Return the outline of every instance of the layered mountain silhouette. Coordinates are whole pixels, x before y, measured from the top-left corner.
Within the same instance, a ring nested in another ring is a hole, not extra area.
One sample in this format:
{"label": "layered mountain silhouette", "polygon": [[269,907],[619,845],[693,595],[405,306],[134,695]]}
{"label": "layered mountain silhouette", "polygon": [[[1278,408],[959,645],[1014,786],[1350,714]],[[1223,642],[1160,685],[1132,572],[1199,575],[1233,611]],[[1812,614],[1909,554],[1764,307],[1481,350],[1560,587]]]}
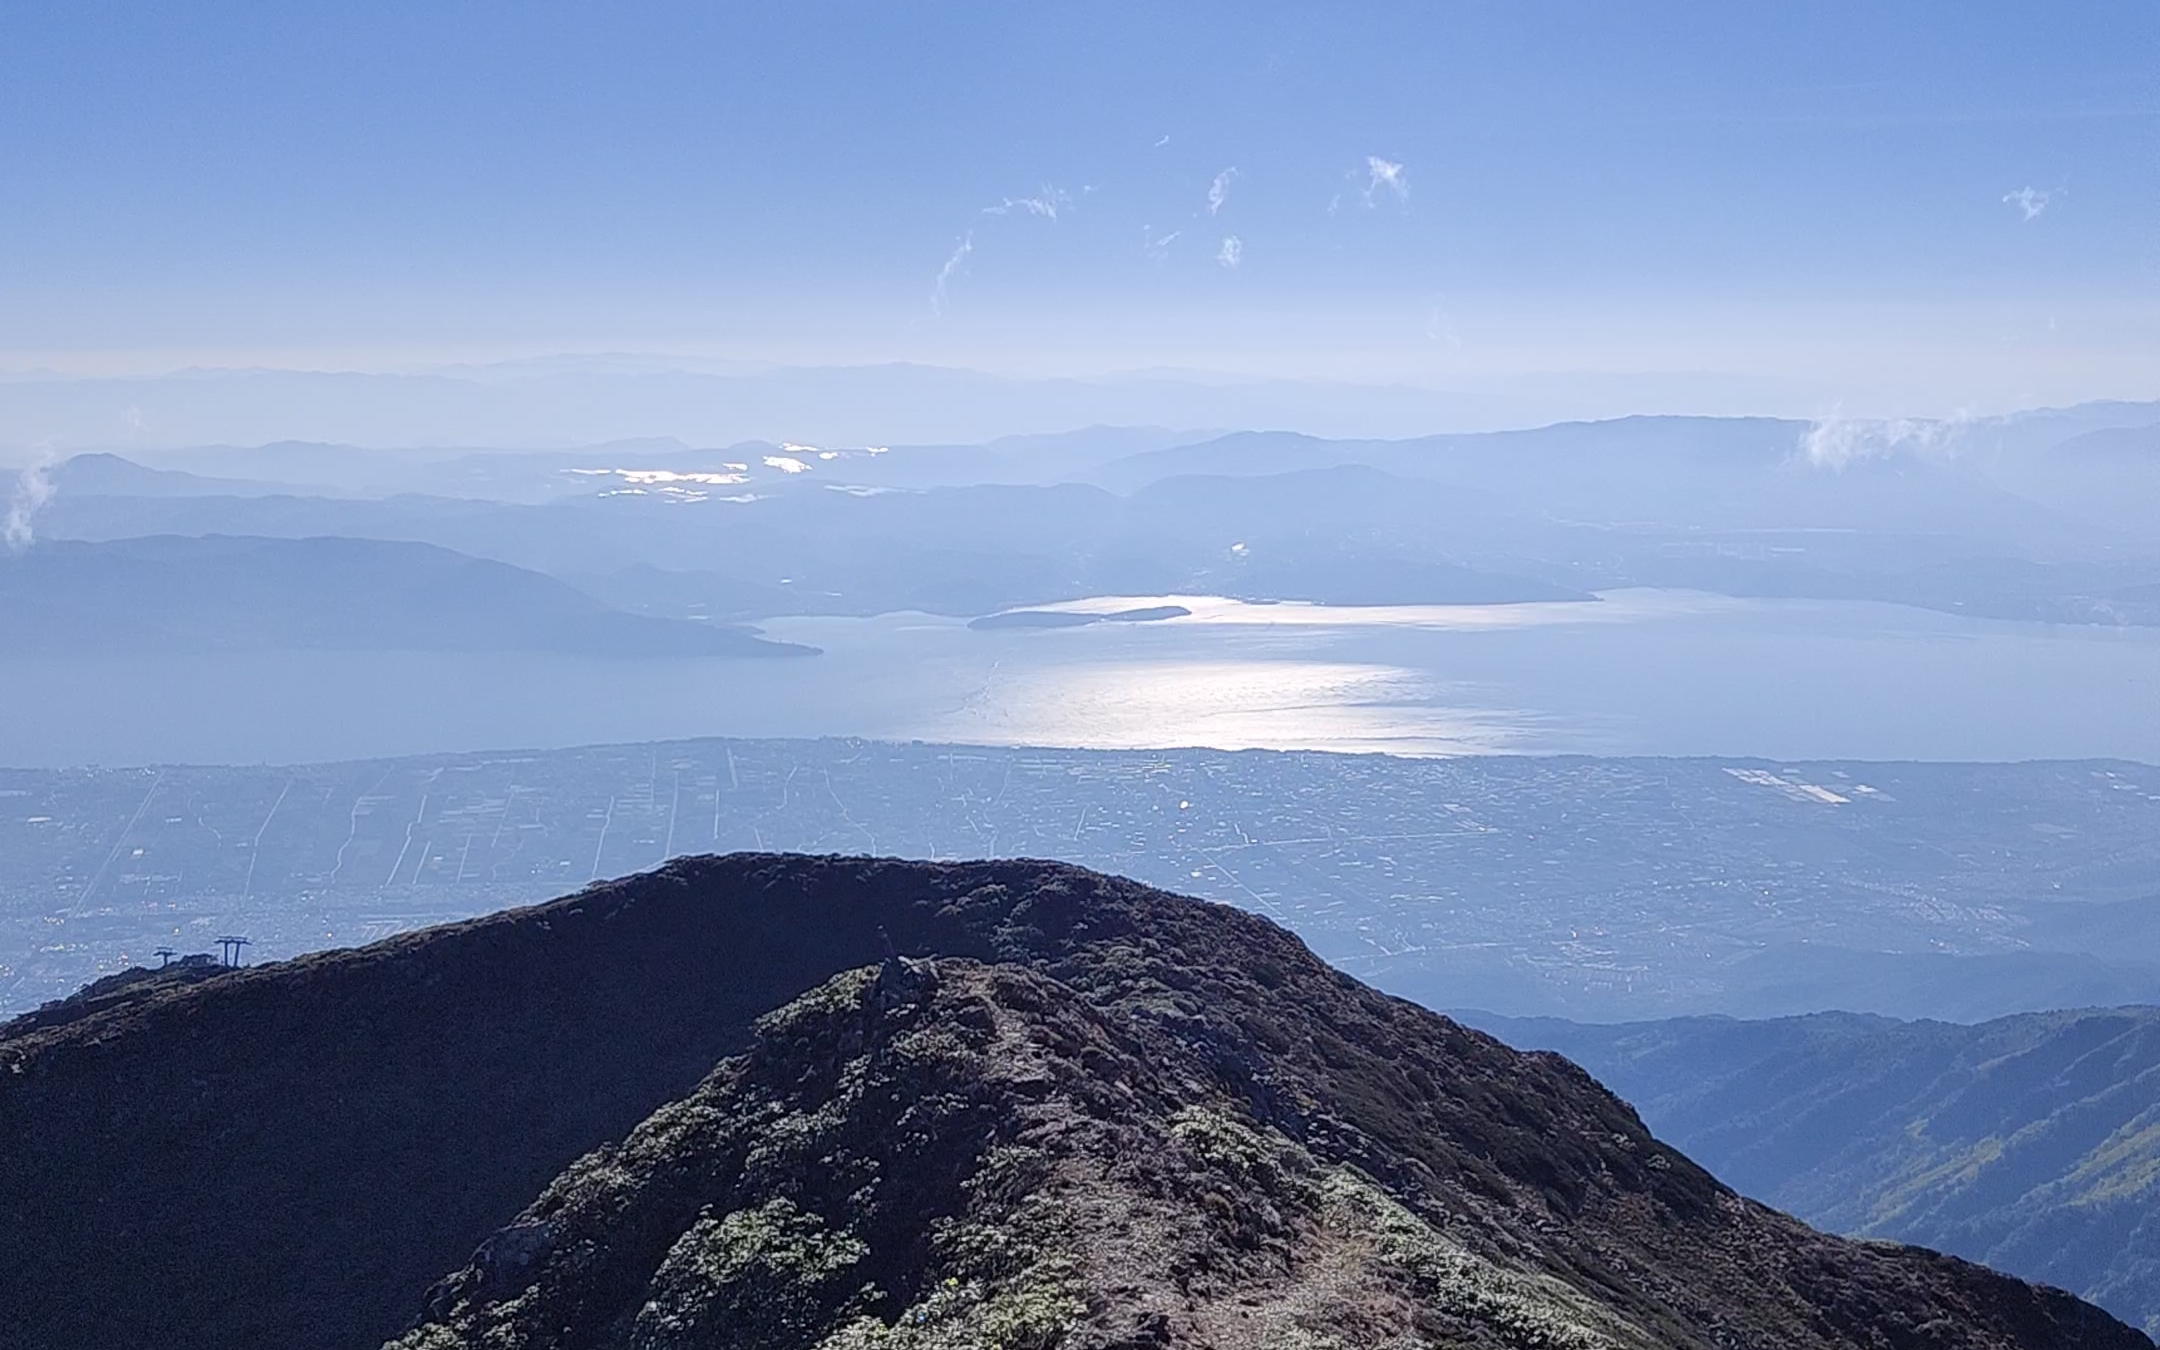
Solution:
{"label": "layered mountain silhouette", "polygon": [[1970,1025],[1835,1013],[1758,1021],[1696,1017],[1620,1025],[1586,1025],[1550,1019],[1475,1019],[1513,1044],[1565,1052],[1639,1107],[1654,1127],[1743,1191],[1835,1231],[1925,1244],[2070,1289],[2153,1332],[2160,1326],[2160,1007],[2031,1013]]}
{"label": "layered mountain silhouette", "polygon": [[[2142,591],[2160,576],[2150,525],[2160,500],[2152,405],[2097,406],[1947,426],[1804,423],[1761,418],[1641,417],[1409,440],[1330,440],[1277,430],[1185,439],[1165,432],[1105,429],[989,445],[827,450],[756,443],[698,450],[672,441],[628,441],[571,451],[395,452],[303,444],[209,448],[164,457],[206,476],[152,471],[109,456],[82,456],[60,467],[39,529],[62,538],[106,539],[148,534],[327,535],[420,540],[560,576],[626,610],[747,619],[799,613],[870,614],[913,608],[966,617],[1096,595],[1208,594],[1349,604],[1440,604],[1554,600],[1631,586],[1699,589],[1745,597],[1884,601],[1971,616],[2117,626],[2160,624],[2160,611]],[[272,491],[267,478],[333,483],[335,489]]]}
{"label": "layered mountain silhouette", "polygon": [[690,486],[695,501],[590,485],[587,494],[536,506],[407,494],[374,501],[324,497],[59,494],[40,518],[40,529],[58,538],[112,540],[148,535],[233,535],[287,539],[317,536],[414,540],[563,577],[624,608],[748,618],[798,613],[871,614],[911,609],[964,617],[1094,595],[1225,594],[1245,599],[1367,603],[1495,603],[1588,598],[1580,587],[1456,560],[1454,555],[1510,523],[1492,502],[1438,484],[1401,479],[1354,466],[1272,480],[1177,480],[1126,499],[1085,485],[1030,486],[987,484],[896,492],[829,478],[833,466],[820,466],[747,488]]}
{"label": "layered mountain silhouette", "polygon": [[1055,864],[941,864],[738,854],[691,860],[540,906],[183,986],[151,980],[83,1015],[0,1032],[0,1335],[22,1345],[525,1347],[1307,1346],[1678,1347],[2143,1347],[2146,1337],[2071,1297],[1919,1249],[1831,1238],[1737,1195],[1647,1132],[1629,1108],[1559,1056],[1525,1053],[1347,978],[1263,918]]}
{"label": "layered mountain silhouette", "polygon": [[366,539],[154,536],[104,542],[46,541],[16,556],[0,555],[0,624],[12,652],[46,654],[227,651],[259,649],[540,651],[629,656],[679,655],[772,656],[811,654],[806,647],[768,641],[741,630],[620,612],[556,579],[501,562],[469,557],[433,545]]}
{"label": "layered mountain silhouette", "polygon": [[118,496],[149,498],[215,496],[246,498],[305,492],[314,495],[334,495],[334,489],[310,484],[203,475],[183,470],[152,467],[108,452],[92,452],[72,456],[47,472],[52,487],[61,495]]}

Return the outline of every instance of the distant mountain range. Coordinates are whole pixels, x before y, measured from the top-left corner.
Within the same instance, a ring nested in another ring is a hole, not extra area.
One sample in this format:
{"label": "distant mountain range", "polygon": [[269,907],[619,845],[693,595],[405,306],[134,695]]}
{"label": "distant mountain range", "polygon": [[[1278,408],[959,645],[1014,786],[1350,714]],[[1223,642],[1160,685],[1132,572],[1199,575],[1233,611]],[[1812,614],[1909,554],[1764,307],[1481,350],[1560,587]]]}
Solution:
{"label": "distant mountain range", "polygon": [[1670,587],[1753,597],[1885,601],[1980,617],[2092,624],[2160,624],[2160,405],[2103,405],[1954,425],[1814,424],[1758,418],[1649,417],[1408,440],[1328,440],[1280,431],[1188,438],[1153,428],[1106,428],[972,445],[829,448],[758,442],[702,450],[668,439],[619,441],[569,451],[390,452],[294,443],[167,453],[156,470],[108,456],[81,456],[53,470],[59,493],[35,522],[43,536],[108,540],[148,534],[333,535],[425,542],[559,576],[621,608],[657,616],[739,620],[798,613],[868,614],[911,608],[967,617],[1089,596],[1194,593],[1346,603],[1480,603],[1567,598],[1623,587]]}
{"label": "distant mountain range", "polygon": [[741,854],[685,860],[541,906],[187,984],[150,974],[0,1030],[0,1298],[12,1340],[42,1350],[99,1350],[151,1340],[173,1350],[517,1350],[961,1350],[1139,1350],[1176,1346],[1445,1346],[1476,1350],[2151,1350],[2146,1337],[2075,1298],[1926,1250],[1830,1237],[1732,1193],[1564,1059],[1520,1052],[1334,971],[1265,918],[1051,863],[952,864]]}
{"label": "distant mountain range", "polygon": [[[179,468],[151,467],[112,453],[94,452],[73,456],[47,472],[51,488],[67,496],[174,497],[255,497],[275,495],[342,496],[335,488],[281,480],[262,481],[244,477],[207,476]],[[295,465],[287,463],[279,467],[288,473]]]}
{"label": "distant mountain range", "polygon": [[1837,1232],[1923,1244],[2074,1291],[2152,1332],[2160,1332],[2160,1007],[2024,1014],[1973,1025],[1833,1013],[1760,1021],[1700,1017],[1605,1026],[1468,1013],[1467,1019],[1522,1049],[1556,1049],[1639,1108],[1649,1125],[1744,1193]]}
{"label": "distant mountain range", "polygon": [[345,538],[160,537],[97,543],[46,541],[18,555],[0,554],[0,626],[12,653],[51,655],[280,649],[570,652],[598,656],[774,656],[810,654],[812,649],[768,641],[741,630],[624,613],[545,575],[424,544]]}
{"label": "distant mountain range", "polygon": [[[1172,480],[1126,498],[1087,485],[983,485],[912,490],[839,491],[815,468],[780,473],[766,467],[767,481],[754,491],[723,484],[673,496],[632,483],[539,506],[413,495],[366,500],[300,496],[56,496],[39,529],[62,538],[114,540],[146,534],[237,534],[289,538],[322,535],[419,541],[560,576],[618,606],[659,615],[743,619],[798,613],[867,614],[912,609],[965,617],[1091,595],[1221,594],[1244,599],[1371,603],[1485,603],[1588,598],[1567,582],[1454,560],[1473,540],[1493,538],[1513,517],[1479,497],[1354,467],[1278,480]],[[734,475],[728,460],[704,469],[651,469],[647,473]]]}
{"label": "distant mountain range", "polygon": [[[142,378],[17,374],[0,379],[0,448],[39,442],[89,448],[259,443],[290,439],[396,446],[566,446],[632,437],[682,436],[707,445],[754,439],[869,444],[982,444],[1007,435],[1105,425],[1185,428],[1292,427],[1336,436],[1410,436],[1436,428],[1505,427],[1562,417],[1602,417],[1648,404],[1702,406],[1700,377],[1598,376],[1480,392],[1340,381],[1254,378],[1192,371],[1154,370],[1080,378],[1026,378],[911,363],[807,367],[573,356],[408,373],[205,368]],[[1722,401],[1727,410],[1794,402],[1791,391],[1749,383]]]}

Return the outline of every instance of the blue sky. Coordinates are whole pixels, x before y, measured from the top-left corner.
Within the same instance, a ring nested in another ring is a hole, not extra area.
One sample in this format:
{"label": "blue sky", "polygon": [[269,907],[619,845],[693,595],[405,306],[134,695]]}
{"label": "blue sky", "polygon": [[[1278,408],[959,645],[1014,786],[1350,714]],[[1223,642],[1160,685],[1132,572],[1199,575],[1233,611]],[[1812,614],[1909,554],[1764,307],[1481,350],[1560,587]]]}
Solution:
{"label": "blue sky", "polygon": [[1919,406],[2007,393],[2160,396],[2160,243],[2160,3],[1822,3],[990,4],[116,3],[80,2],[0,11],[0,364],[88,369],[127,362],[393,365],[554,351],[647,350],[805,362],[913,359],[1054,374],[1162,366],[1456,383],[1641,369],[1798,387],[1808,399],[1902,380]]}

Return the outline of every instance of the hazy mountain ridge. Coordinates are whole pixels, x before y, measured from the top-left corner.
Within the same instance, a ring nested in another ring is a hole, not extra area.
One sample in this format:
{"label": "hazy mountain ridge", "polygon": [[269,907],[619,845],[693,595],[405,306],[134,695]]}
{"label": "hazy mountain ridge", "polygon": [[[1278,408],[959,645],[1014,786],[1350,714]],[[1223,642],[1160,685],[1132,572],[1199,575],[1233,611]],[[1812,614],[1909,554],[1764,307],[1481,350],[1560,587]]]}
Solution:
{"label": "hazy mountain ridge", "polygon": [[1470,1014],[1470,1020],[1519,1046],[1553,1049],[1572,1057],[1643,1112],[1646,1120],[1743,1192],[1835,1231],[1921,1243],[2067,1288],[2152,1331],[2160,1322],[2160,1007],[2024,1014],[1971,1026],[1832,1013],[1766,1021],[1696,1018],[1608,1026]]}
{"label": "hazy mountain ridge", "polygon": [[1430,435],[1406,439],[1334,439],[1287,431],[1242,431],[1205,441],[1127,456],[1094,470],[1089,480],[1128,491],[1168,477],[1202,474],[1267,474],[1348,464],[1365,465],[1402,476],[1464,481],[1464,486],[1489,478],[1520,484],[1526,477],[1588,471],[1606,482],[1646,479],[1678,462],[1709,469],[1774,466],[1794,456],[1810,424],[1780,419],[1671,416],[1632,416],[1589,422],[1564,422],[1524,429]]}
{"label": "hazy mountain ridge", "polygon": [[417,373],[212,369],[144,377],[0,377],[0,422],[20,442],[117,449],[253,443],[290,439],[397,446],[522,445],[554,448],[634,437],[680,437],[706,444],[785,439],[852,444],[976,444],[1019,433],[1053,433],[1094,425],[1191,427],[1294,426],[1334,435],[1408,436],[1439,426],[1509,427],[1572,407],[1591,417],[1636,404],[1653,380],[1593,376],[1578,398],[1552,399],[1538,390],[1457,391],[1319,379],[1286,379],[1175,371],[1037,378],[911,363],[700,370],[663,360],[633,368],[569,358],[552,367],[527,362]]}
{"label": "hazy mountain ridge", "polygon": [[61,537],[116,539],[143,533],[328,534],[421,541],[566,577],[616,604],[658,614],[750,618],[789,613],[874,613],[911,609],[963,616],[1096,594],[1222,593],[1242,598],[1379,603],[1485,603],[1585,597],[1566,583],[1464,564],[1450,525],[1491,535],[1498,518],[1479,515],[1476,502],[1428,485],[1401,485],[1367,468],[1329,471],[1342,486],[1301,476],[1276,483],[1170,481],[1128,499],[1086,485],[985,485],[854,495],[809,480],[745,501],[657,502],[644,497],[578,497],[544,505],[501,505],[471,500],[413,497],[355,501],[287,497],[151,499],[62,497],[48,509],[42,527]]}
{"label": "hazy mountain ridge", "polygon": [[0,620],[16,653],[57,655],[313,648],[336,650],[550,650],[605,656],[774,656],[810,653],[808,648],[766,641],[745,632],[623,613],[542,574],[421,544],[332,537],[287,539],[153,536],[101,543],[49,541],[17,556],[0,555]]}
{"label": "hazy mountain ridge", "polygon": [[[2133,1347],[2148,1341],[2075,1300],[1927,1252],[1827,1238],[1738,1197],[1648,1135],[1629,1110],[1559,1058],[1522,1054],[1332,971],[1265,919],[1038,862],[932,865],[740,855],[686,861],[545,906],[144,995],[65,1026],[0,1041],[0,1200],[33,1223],[0,1227],[0,1283],[21,1332],[53,1350],[105,1344],[153,1310],[169,1346],[366,1345],[425,1307],[407,1346],[702,1345],[746,1325],[769,1345],[1169,1345],[1253,1334],[1460,1345],[1702,1346],[1725,1344]],[[421,1303],[429,1264],[456,1272]]]}
{"label": "hazy mountain ridge", "polygon": [[335,488],[311,482],[257,481],[242,477],[208,476],[183,469],[151,466],[111,453],[95,452],[72,456],[47,472],[52,490],[64,495],[158,497],[304,495],[341,495]]}
{"label": "hazy mountain ridge", "polygon": [[[963,616],[1096,594],[1222,593],[1248,598],[1441,603],[1553,598],[1639,585],[1762,597],[1886,601],[1976,616],[2108,625],[2160,623],[2144,588],[2160,584],[2160,458],[2141,448],[2160,407],[2114,405],[1920,429],[1740,418],[1648,417],[1398,441],[1331,441],[1289,432],[1242,432],[1181,445],[1171,433],[1106,429],[980,445],[825,450],[758,443],[701,451],[671,440],[624,441],[567,451],[385,457],[405,492],[362,503],[280,496],[160,498],[62,491],[39,527],[60,536],[106,539],[146,533],[338,534],[420,540],[549,572],[643,613],[730,617],[923,609]],[[351,449],[294,446],[294,465],[358,474]],[[204,467],[274,468],[269,449],[175,460]]]}

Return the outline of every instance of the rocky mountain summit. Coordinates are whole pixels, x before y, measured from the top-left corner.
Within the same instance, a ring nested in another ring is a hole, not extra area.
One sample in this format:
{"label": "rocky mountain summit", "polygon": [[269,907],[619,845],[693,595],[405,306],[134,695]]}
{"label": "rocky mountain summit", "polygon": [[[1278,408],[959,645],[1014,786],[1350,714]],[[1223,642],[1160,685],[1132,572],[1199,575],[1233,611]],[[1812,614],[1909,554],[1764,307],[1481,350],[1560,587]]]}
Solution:
{"label": "rocky mountain summit", "polygon": [[1830,1238],[1738,1195],[1650,1136],[1630,1109],[1561,1057],[1520,1052],[1334,971],[1265,919],[1067,867],[1032,863],[931,864],[743,855],[688,861],[539,907],[142,995],[0,1046],[0,1344],[395,1345],[398,1350],[535,1347],[1139,1347],[1155,1345],[1605,1347],[2145,1347],[2146,1337],[2072,1297],[1914,1248]]}

